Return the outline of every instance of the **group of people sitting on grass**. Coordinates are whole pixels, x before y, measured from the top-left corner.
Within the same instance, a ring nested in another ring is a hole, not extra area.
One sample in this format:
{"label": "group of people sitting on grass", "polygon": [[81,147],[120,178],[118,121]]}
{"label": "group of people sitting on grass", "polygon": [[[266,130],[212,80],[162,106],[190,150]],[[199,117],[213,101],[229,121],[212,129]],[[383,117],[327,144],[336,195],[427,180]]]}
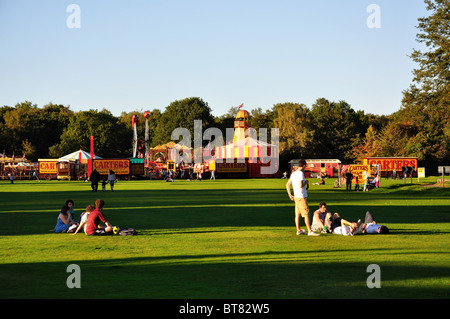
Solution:
{"label": "group of people sitting on grass", "polygon": [[[60,233],[65,232],[75,234],[83,230],[85,234],[91,236],[108,235],[113,234],[113,227],[107,220],[102,212],[105,202],[101,199],[96,199],[95,205],[91,204],[87,206],[85,212],[82,213],[77,221],[75,221],[74,200],[67,200],[65,204],[62,208],[58,216],[55,228],[49,231]],[[105,226],[100,225],[101,221]]]}
{"label": "group of people sitting on grass", "polygon": [[[97,199],[94,205],[91,204],[87,206],[85,211],[80,216],[77,222],[74,221],[74,204],[73,200],[67,200],[65,205],[61,208],[61,212],[58,216],[55,228],[49,231],[60,233],[64,232],[76,234],[81,231],[90,236],[109,235],[113,233],[113,226],[107,220],[102,212],[105,202],[101,199]],[[360,219],[356,222],[350,222],[344,219],[337,213],[332,214],[327,210],[327,206],[325,202],[321,202],[318,209],[314,212],[311,227],[312,232],[330,233],[339,235],[352,236],[358,233],[375,234],[386,234],[390,232],[387,226],[377,224],[371,212],[367,211],[365,217],[364,224]],[[100,225],[100,222],[104,223],[104,226]]]}
{"label": "group of people sitting on grass", "polygon": [[388,226],[377,224],[371,212],[367,211],[363,223],[360,218],[357,222],[350,222],[344,219],[337,213],[331,214],[327,209],[326,202],[321,202],[318,209],[313,213],[313,220],[311,225],[311,229],[313,232],[330,233],[339,235],[350,236],[356,235],[357,233],[374,234],[385,234],[389,233]]}

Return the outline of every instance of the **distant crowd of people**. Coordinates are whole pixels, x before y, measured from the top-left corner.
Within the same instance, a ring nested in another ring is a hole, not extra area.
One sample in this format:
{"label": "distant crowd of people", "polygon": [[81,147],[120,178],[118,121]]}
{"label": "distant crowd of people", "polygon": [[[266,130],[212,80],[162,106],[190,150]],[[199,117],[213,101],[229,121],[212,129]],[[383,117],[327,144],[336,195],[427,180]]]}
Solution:
{"label": "distant crowd of people", "polygon": [[[149,170],[148,175],[150,180],[156,179],[160,180],[164,180],[167,182],[172,182],[176,179],[181,179],[202,181],[203,177],[203,170],[196,170],[190,169],[188,170],[178,169],[175,170]],[[110,190],[114,192],[114,186],[117,182],[117,178],[113,170],[109,170],[107,177],[102,177],[95,167],[88,178],[91,183],[91,187],[93,192],[97,192],[100,181],[102,186],[102,191],[105,191],[108,184],[110,185]],[[216,178],[215,171],[209,171],[209,180],[215,180]]]}
{"label": "distant crowd of people", "polygon": [[[194,180],[201,181],[205,174],[204,168],[189,168],[185,169],[177,168],[174,170],[170,170],[172,169],[167,170],[163,169],[164,170],[157,170],[153,169],[149,170],[148,175],[150,180],[156,179],[159,180],[173,181],[177,179],[186,180]],[[216,180],[216,175],[214,170],[206,172],[207,177],[211,180]]]}
{"label": "distant crowd of people", "polygon": [[[363,178],[363,191],[368,191],[371,189],[380,187],[380,176],[378,173],[375,177],[371,177],[369,172],[368,171],[364,171],[362,176]],[[350,169],[344,174],[344,177],[346,181],[346,190],[351,192],[352,188],[352,182],[354,176],[355,178],[355,191],[359,191],[360,190],[359,179],[358,175],[353,175]]]}

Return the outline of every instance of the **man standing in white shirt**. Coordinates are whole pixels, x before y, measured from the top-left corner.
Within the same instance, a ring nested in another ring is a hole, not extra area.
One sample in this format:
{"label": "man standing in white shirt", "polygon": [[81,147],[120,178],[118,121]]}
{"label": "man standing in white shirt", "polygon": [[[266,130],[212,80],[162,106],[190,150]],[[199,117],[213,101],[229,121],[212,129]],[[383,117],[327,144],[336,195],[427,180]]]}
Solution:
{"label": "man standing in white shirt", "polygon": [[[300,218],[303,217],[308,231],[308,235],[313,236],[319,236],[319,234],[312,232],[310,226],[310,222],[309,209],[307,199],[307,191],[306,187],[308,182],[305,178],[304,174],[304,170],[306,166],[306,161],[302,160],[299,160],[298,167],[292,174],[286,185],[286,189],[290,199],[295,202],[295,223],[297,231],[297,235],[305,234],[304,230],[300,228]],[[291,194],[291,188],[290,190],[291,183],[294,191],[294,195]]]}

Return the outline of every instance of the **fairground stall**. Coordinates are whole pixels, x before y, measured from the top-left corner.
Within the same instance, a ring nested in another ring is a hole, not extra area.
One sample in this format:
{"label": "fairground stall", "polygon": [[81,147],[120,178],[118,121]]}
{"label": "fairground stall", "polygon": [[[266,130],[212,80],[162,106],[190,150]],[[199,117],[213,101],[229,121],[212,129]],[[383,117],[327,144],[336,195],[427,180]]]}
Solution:
{"label": "fairground stall", "polygon": [[350,172],[352,175],[352,180],[351,184],[354,185],[363,183],[367,177],[371,182],[378,173],[378,167],[364,164],[345,164],[340,166],[340,180],[339,178],[340,185],[346,185],[346,174]]}
{"label": "fairground stall", "polygon": [[81,179],[86,178],[85,173],[85,164],[80,164],[78,160],[68,159],[38,159],[38,175],[39,179],[44,179],[49,180],[53,179],[64,180],[77,180]]}
{"label": "fairground stall", "polygon": [[39,170],[38,171],[38,175],[40,179],[46,179],[48,180],[57,178],[57,171],[56,164],[57,164],[59,160],[57,159],[38,159],[38,166]]}
{"label": "fairground stall", "polygon": [[125,159],[121,158],[104,158],[102,159],[94,159],[92,162],[93,171],[95,168],[100,175],[102,180],[106,180],[107,176],[110,172],[110,170],[113,171],[117,179],[129,179],[131,171],[131,161],[129,158]]}
{"label": "fairground stall", "polygon": [[[339,167],[342,162],[338,159],[305,159],[306,163],[306,167],[304,173],[306,178],[337,178],[339,175]],[[288,162],[292,171],[293,167],[297,167],[298,165],[299,159],[294,159]]]}
{"label": "fairground stall", "polygon": [[130,172],[131,178],[142,178],[145,174],[145,169],[144,167],[145,163],[145,159],[143,158],[130,158]]}
{"label": "fairground stall", "polygon": [[405,173],[406,172],[410,173],[412,170],[412,177],[417,177],[418,165],[418,161],[417,157],[365,157],[362,161],[363,164],[373,166],[377,165],[379,168],[380,176],[382,177],[403,178]]}
{"label": "fairground stall", "polygon": [[[250,127],[249,122],[249,116],[248,112],[244,110],[240,110],[236,116],[234,124],[234,134],[233,143],[215,148],[215,160],[209,164],[209,170],[215,170],[221,177],[240,178],[278,177],[280,176],[278,159],[279,161],[279,147],[256,139],[248,135]],[[269,170],[269,174],[264,172]]]}
{"label": "fairground stall", "polygon": [[[149,148],[148,153],[144,156],[147,160],[145,168],[147,174],[152,174],[152,178],[163,178],[167,174],[172,174],[177,178],[184,178],[188,179],[197,178],[205,173],[204,178],[209,178],[212,171],[222,177],[230,178],[263,177],[269,177],[280,176],[278,169],[278,156],[279,150],[277,145],[272,145],[268,143],[258,140],[250,135],[247,130],[251,129],[255,132],[249,125],[249,116],[248,112],[244,110],[240,110],[236,116],[234,124],[234,131],[233,142],[227,145],[219,146],[213,149],[209,149],[209,145],[201,150],[203,156],[200,162],[194,157],[198,154],[193,149],[173,142]],[[205,157],[205,152],[209,154]]]}
{"label": "fairground stall", "polygon": [[[68,154],[57,159],[38,159],[38,176],[40,179],[44,179],[51,180],[49,179],[68,180],[77,180],[88,179],[87,167],[89,159],[91,158],[90,153],[82,150],[79,150]],[[94,159],[100,159],[101,157],[94,155]]]}
{"label": "fairground stall", "polygon": [[178,175],[178,178],[188,178],[194,167],[192,163],[192,149],[175,143],[176,142],[169,142],[165,144],[161,144],[149,149],[148,156],[147,155],[148,161],[145,167],[146,175],[152,174],[152,179],[164,179],[169,174],[172,176]]}
{"label": "fairground stall", "polygon": [[[256,178],[261,177],[274,177],[279,175],[278,166],[278,147],[255,139],[251,137],[246,137],[244,139],[228,145],[221,146],[216,148],[216,153],[215,166],[216,172],[222,176],[237,178],[242,177]],[[272,164],[277,166],[273,173],[264,175],[262,167],[268,167]]]}
{"label": "fairground stall", "polygon": [[5,155],[0,156],[0,179],[10,179],[11,173],[14,179],[31,179],[38,168],[36,163],[32,163],[28,162],[26,158],[24,157],[15,158],[14,156],[9,157]]}

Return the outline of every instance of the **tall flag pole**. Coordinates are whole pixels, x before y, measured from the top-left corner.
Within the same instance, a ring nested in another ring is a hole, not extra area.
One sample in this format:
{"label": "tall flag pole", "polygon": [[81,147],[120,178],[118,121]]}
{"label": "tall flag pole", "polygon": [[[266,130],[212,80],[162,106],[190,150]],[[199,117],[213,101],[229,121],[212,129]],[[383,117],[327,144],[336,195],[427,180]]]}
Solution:
{"label": "tall flag pole", "polygon": [[88,175],[89,177],[93,170],[93,166],[94,150],[94,136],[90,136],[90,157],[88,161]]}
{"label": "tall flag pole", "polygon": [[139,115],[136,114],[132,116],[133,137],[133,157],[136,158],[137,152],[137,126],[139,122]]}

